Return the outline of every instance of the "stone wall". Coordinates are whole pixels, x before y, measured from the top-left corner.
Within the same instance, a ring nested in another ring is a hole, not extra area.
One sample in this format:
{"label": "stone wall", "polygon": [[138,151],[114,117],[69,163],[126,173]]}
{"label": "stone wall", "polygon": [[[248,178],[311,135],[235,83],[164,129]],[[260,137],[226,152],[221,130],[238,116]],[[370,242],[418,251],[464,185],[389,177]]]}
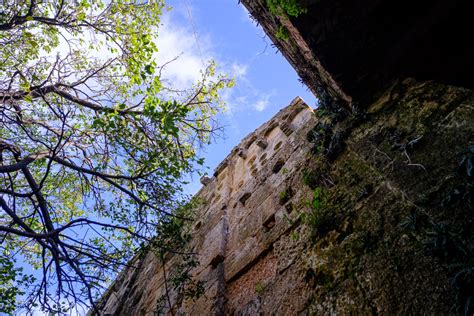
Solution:
{"label": "stone wall", "polygon": [[474,91],[432,82],[418,82],[412,79],[395,82],[376,102],[369,106],[366,116],[348,132],[344,147],[332,162],[328,163],[320,153],[307,162],[314,164],[315,178],[312,186],[321,188],[325,195],[325,205],[315,212],[309,227],[312,243],[298,260],[302,268],[306,266],[308,279],[313,287],[305,314],[326,315],[378,314],[385,315],[424,315],[473,314],[473,306],[470,301],[474,294],[474,284],[471,278],[474,238],[474,195],[472,175],[467,175],[463,159],[474,159]]}
{"label": "stone wall", "polygon": [[[292,311],[296,308],[301,309],[309,293],[306,284],[294,274],[291,268],[298,251],[298,247],[293,247],[289,233],[297,224],[298,211],[293,212],[301,201],[311,196],[311,191],[303,186],[301,171],[305,166],[311,148],[306,135],[315,123],[313,111],[300,98],[296,98],[269,121],[242,140],[216,169],[212,179],[203,179],[204,187],[195,195],[204,202],[197,212],[193,230],[192,248],[198,255],[199,266],[192,272],[195,280],[205,281],[205,294],[196,301],[177,301],[172,289],[169,294],[173,307],[173,312],[189,315],[205,315],[231,313],[251,313],[258,310],[270,310],[273,305],[263,297],[272,287],[282,310]],[[165,294],[163,268],[159,259],[150,251],[136,260],[133,267],[123,271],[104,299],[102,307],[104,314],[137,315],[151,315],[157,308],[157,300]],[[179,255],[170,255],[164,269],[170,274],[180,259]],[[295,300],[295,293],[300,293],[299,299]]]}
{"label": "stone wall", "polygon": [[[196,300],[178,299],[173,291],[169,291],[173,312],[168,307],[161,311],[166,314],[199,315],[262,315],[439,314],[461,313],[465,307],[471,312],[470,298],[474,296],[473,283],[468,277],[473,270],[472,261],[474,250],[474,198],[472,172],[468,174],[464,161],[474,161],[474,94],[472,90],[407,79],[396,82],[375,102],[370,105],[365,119],[352,126],[339,153],[330,162],[325,155],[323,145],[314,137],[329,120],[328,113],[310,110],[299,98],[242,141],[222,163],[198,195],[207,202],[199,209],[194,228],[193,248],[198,254],[200,264],[193,272],[194,279],[205,281],[205,294]],[[140,257],[132,268],[124,271],[104,299],[102,307],[104,314],[125,315],[151,315],[157,309],[157,300],[165,294],[163,266],[151,251]],[[171,274],[181,256],[169,256],[164,270]],[[319,205],[315,204],[315,192],[319,192]]]}

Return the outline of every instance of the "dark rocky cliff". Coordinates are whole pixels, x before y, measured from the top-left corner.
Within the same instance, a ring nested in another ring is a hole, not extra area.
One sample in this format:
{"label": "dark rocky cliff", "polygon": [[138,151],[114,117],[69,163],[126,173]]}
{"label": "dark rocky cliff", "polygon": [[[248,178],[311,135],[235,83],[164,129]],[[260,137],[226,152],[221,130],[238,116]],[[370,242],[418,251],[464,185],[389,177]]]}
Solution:
{"label": "dark rocky cliff", "polygon": [[[473,26],[470,7],[472,2],[465,0],[427,0],[411,1],[407,0],[393,1],[369,0],[296,0],[308,11],[296,17],[275,15],[268,9],[266,0],[241,0],[254,18],[265,30],[283,54],[295,68],[303,80],[315,93],[321,95],[327,92],[331,97],[347,102],[355,101],[362,106],[366,106],[375,100],[377,93],[383,90],[395,79],[413,77],[419,80],[433,80],[442,83],[471,88],[474,87],[472,76],[474,69],[474,44],[471,40],[473,31]],[[281,26],[285,27],[290,36],[286,39],[277,38],[277,33]]]}
{"label": "dark rocky cliff", "polygon": [[311,212],[313,219],[307,223],[311,244],[300,261],[308,263],[306,275],[313,287],[309,304],[305,312],[312,314],[415,314],[445,315],[451,313],[462,313],[465,309],[472,313],[471,299],[473,295],[472,262],[474,194],[472,177],[466,173],[465,159],[473,159],[474,131],[474,95],[472,91],[431,82],[417,82],[411,78],[392,85],[375,103],[369,106],[365,119],[349,133],[343,149],[332,163],[319,153],[312,159],[314,180],[311,185],[316,189],[321,188],[325,194],[323,206]]}

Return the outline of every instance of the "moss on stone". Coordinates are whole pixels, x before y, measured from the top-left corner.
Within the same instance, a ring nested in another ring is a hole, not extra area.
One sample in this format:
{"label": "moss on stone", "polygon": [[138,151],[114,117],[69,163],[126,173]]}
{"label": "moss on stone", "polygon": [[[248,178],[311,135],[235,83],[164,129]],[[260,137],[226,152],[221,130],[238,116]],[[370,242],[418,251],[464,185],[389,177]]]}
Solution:
{"label": "moss on stone", "polygon": [[[313,158],[317,163],[311,173],[332,179],[333,185],[329,186],[324,215],[334,219],[335,225],[317,236],[305,259],[314,271],[331,271],[332,278],[329,287],[326,273],[320,279],[324,286],[318,286],[308,310],[323,313],[336,312],[344,315],[352,311],[363,312],[414,314],[445,314],[465,308],[471,294],[471,285],[455,285],[452,278],[456,276],[465,283],[471,266],[463,252],[470,253],[474,241],[473,206],[467,202],[473,192],[467,187],[467,177],[458,172],[461,153],[474,143],[474,95],[472,91],[430,82],[419,83],[411,79],[395,83],[381,99],[370,107],[366,119],[356,124],[346,124],[346,147],[331,164],[321,164],[321,152]],[[457,232],[456,239],[450,240],[454,233],[431,232],[439,223]],[[425,249],[429,240],[432,248],[436,243],[438,256]],[[451,260],[442,259],[438,252],[446,251]],[[453,263],[461,265],[454,273],[450,272]]]}

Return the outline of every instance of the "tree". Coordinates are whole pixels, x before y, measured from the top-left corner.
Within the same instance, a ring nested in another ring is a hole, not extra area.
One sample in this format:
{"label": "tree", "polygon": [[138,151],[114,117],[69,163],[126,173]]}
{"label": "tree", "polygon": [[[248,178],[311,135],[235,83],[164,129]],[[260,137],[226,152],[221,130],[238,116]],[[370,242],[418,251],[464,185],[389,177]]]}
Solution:
{"label": "tree", "polygon": [[[231,85],[231,81],[215,73],[215,66],[212,62],[203,73],[201,80],[188,89],[178,90],[164,83],[162,71],[166,64],[159,66],[156,60],[156,41],[163,1],[150,1],[146,4],[132,4],[126,0],[26,1],[0,3],[0,268],[13,267],[14,260],[22,260],[34,269],[35,283],[30,277],[27,292],[23,297],[25,309],[40,305],[43,310],[57,312],[82,305],[91,306],[115,274],[126,264],[140,244],[149,242],[156,232],[157,225],[183,203],[181,197],[182,176],[203,162],[196,153],[197,146],[207,142],[219,128],[214,117],[222,105],[217,92]],[[4,274],[11,289],[25,280],[11,274]],[[9,294],[9,299],[14,301],[16,294]]]}

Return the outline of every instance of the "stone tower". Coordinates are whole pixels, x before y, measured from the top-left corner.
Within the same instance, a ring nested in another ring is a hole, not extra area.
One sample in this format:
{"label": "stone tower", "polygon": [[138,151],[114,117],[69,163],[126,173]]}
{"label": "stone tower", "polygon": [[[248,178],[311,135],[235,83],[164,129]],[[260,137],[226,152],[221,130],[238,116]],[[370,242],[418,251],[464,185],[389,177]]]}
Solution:
{"label": "stone tower", "polygon": [[[195,195],[204,202],[197,212],[193,228],[192,248],[198,255],[199,266],[193,270],[194,279],[204,281],[205,294],[196,301],[177,299],[173,292],[169,293],[175,314],[196,315],[207,315],[240,312],[251,313],[259,311],[263,293],[271,296],[288,310],[300,309],[308,292],[302,278],[296,276],[292,268],[297,249],[289,234],[299,224],[297,218],[301,208],[301,201],[312,192],[305,188],[300,177],[302,168],[306,167],[306,160],[311,148],[306,136],[316,122],[313,110],[297,97],[286,107],[281,110],[269,121],[244,138],[216,168],[212,178],[202,178],[203,188]],[[134,265],[123,272],[104,298],[102,309],[104,314],[137,315],[152,315],[157,309],[157,302],[165,293],[163,268],[158,258],[151,252],[139,258]],[[179,255],[170,255],[166,263],[165,271],[172,273],[174,267],[180,259]]]}

